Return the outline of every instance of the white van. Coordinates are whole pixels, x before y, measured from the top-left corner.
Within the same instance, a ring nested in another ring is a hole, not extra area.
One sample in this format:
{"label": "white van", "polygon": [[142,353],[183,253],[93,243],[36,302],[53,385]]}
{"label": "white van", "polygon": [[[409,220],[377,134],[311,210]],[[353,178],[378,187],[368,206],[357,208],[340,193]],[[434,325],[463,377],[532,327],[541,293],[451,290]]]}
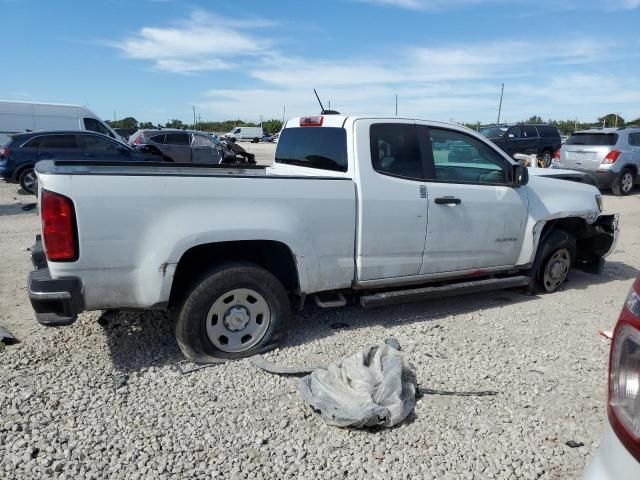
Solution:
{"label": "white van", "polygon": [[258,139],[262,138],[264,134],[262,127],[246,127],[237,127],[233,128],[230,132],[224,135],[224,137],[229,138],[234,138],[237,140],[251,140]]}
{"label": "white van", "polygon": [[89,130],[104,134],[122,142],[121,137],[94,113],[80,105],[72,105],[9,101],[0,101],[0,145],[6,144],[11,134],[28,131],[51,130]]}

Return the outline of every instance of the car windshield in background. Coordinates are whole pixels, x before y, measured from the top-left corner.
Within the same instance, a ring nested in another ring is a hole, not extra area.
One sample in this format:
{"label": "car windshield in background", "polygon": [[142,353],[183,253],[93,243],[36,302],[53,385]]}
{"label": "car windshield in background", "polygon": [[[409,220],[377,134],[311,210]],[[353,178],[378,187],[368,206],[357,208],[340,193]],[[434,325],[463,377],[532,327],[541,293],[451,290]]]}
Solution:
{"label": "car windshield in background", "polygon": [[575,145],[598,146],[612,146],[616,144],[618,137],[618,135],[614,133],[576,133],[569,138],[566,142],[566,145]]}
{"label": "car windshield in background", "polygon": [[312,127],[301,127],[299,128],[286,128],[281,134],[276,151],[275,160],[278,163],[290,164],[313,168],[345,172],[347,167],[346,131],[342,128],[324,127],[320,128]]}
{"label": "car windshield in background", "polygon": [[507,129],[503,127],[491,127],[487,128],[481,129],[479,133],[487,138],[498,138],[503,136]]}

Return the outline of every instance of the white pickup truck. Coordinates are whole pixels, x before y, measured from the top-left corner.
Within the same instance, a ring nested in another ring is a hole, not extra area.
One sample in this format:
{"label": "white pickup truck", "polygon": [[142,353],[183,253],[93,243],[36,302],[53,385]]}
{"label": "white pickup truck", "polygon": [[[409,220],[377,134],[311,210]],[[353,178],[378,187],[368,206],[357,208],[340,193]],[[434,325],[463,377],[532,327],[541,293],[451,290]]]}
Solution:
{"label": "white pickup truck", "polygon": [[273,167],[49,161],[37,163],[42,231],[31,254],[36,270],[29,275],[28,291],[39,322],[46,325],[69,325],[81,311],[108,309],[170,309],[176,316],[176,336],[185,356],[197,362],[208,362],[252,355],[273,346],[287,330],[293,300],[300,308],[310,294],[321,307],[338,307],[355,298],[367,307],[501,288],[526,287],[552,292],[562,285],[572,267],[598,273],[615,242],[618,216],[601,214],[601,196],[594,186],[531,174],[481,136],[461,126],[418,120],[327,115],[289,119],[281,133]]}

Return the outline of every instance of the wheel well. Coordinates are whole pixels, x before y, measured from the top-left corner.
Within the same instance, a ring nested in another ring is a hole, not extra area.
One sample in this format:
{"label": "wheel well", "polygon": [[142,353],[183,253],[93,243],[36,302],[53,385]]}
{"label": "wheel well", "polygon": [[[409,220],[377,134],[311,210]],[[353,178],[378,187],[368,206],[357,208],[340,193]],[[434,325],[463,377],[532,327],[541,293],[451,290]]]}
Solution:
{"label": "wheel well", "polygon": [[25,164],[16,168],[14,174],[14,178],[17,182],[19,180],[21,173],[30,168],[34,168],[34,164]]}
{"label": "wheel well", "polygon": [[638,174],[638,169],[636,165],[632,164],[628,164],[624,166],[621,171],[628,169],[632,170],[634,174],[634,176],[637,176]]}
{"label": "wheel well", "polygon": [[283,285],[287,291],[295,293],[299,292],[299,279],[294,255],[286,245],[276,241],[258,240],[254,241],[241,241],[210,243],[193,247],[184,253],[178,263],[174,277],[169,302],[169,306],[176,304],[187,294],[194,282],[213,267],[223,262],[246,261],[254,263],[264,268],[274,275]]}
{"label": "wheel well", "polygon": [[562,230],[572,235],[576,240],[588,234],[588,228],[584,219],[576,217],[571,217],[569,218],[565,218],[553,220],[550,221],[545,224],[541,233],[541,241],[548,236],[548,235],[552,230],[557,229]]}

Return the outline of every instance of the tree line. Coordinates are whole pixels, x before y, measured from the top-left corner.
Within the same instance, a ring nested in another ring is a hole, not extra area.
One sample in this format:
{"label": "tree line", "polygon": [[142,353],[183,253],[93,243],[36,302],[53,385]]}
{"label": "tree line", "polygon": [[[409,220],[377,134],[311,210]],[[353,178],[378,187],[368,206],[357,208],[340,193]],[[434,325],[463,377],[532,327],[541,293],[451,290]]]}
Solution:
{"label": "tree line", "polygon": [[[108,120],[107,123],[113,128],[137,128],[141,129],[164,128],[171,128],[196,130],[208,132],[230,132],[233,128],[241,126],[255,127],[260,125],[252,122],[246,122],[242,120],[235,120],[200,122],[193,124],[185,123],[178,119],[171,119],[163,125],[157,124],[150,122],[139,122],[133,117],[126,117],[119,120]],[[262,122],[262,127],[265,132],[271,134],[278,133],[282,127],[282,121],[277,119],[271,119]]]}
{"label": "tree line", "polygon": [[[613,127],[640,126],[640,117],[627,121],[618,114],[612,113],[598,118],[596,122],[583,122],[576,119],[570,120],[557,120],[549,119],[545,122],[540,116],[535,115],[525,120],[514,123],[521,124],[548,124],[557,127],[562,134],[569,135],[576,131],[597,127]],[[475,123],[463,123],[464,126],[476,130],[483,126],[479,121]]]}

